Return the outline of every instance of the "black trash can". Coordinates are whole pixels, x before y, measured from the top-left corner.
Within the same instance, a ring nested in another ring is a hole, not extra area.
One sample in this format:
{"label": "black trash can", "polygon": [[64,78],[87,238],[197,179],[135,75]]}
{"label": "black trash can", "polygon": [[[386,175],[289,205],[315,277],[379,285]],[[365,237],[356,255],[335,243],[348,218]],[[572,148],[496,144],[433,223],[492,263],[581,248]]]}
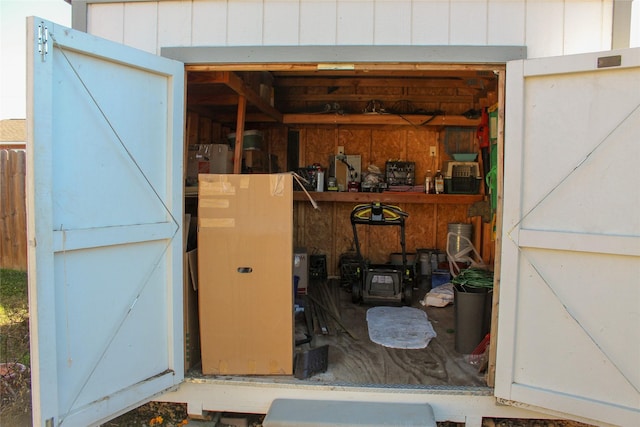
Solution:
{"label": "black trash can", "polygon": [[471,354],[481,342],[485,335],[489,332],[491,315],[492,289],[484,287],[473,287],[467,286],[463,287],[456,284],[454,287],[454,306],[455,328],[455,350],[462,354]]}

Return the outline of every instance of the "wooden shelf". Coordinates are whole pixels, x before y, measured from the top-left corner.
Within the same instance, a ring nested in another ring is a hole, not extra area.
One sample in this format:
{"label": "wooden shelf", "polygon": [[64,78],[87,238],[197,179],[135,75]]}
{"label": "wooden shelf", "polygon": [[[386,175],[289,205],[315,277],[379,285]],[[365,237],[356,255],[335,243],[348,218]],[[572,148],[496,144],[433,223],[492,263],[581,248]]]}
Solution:
{"label": "wooden shelf", "polygon": [[[407,192],[387,192],[379,193],[357,192],[308,192],[316,202],[339,202],[362,203],[378,202],[387,203],[437,204],[471,204],[483,200],[484,196],[480,194],[476,195],[446,194],[441,195]],[[304,191],[294,191],[294,201],[307,201],[308,199]]]}
{"label": "wooden shelf", "polygon": [[282,119],[283,124],[311,125],[326,124],[380,125],[404,125],[419,126],[423,125],[434,126],[462,126],[475,127],[480,124],[480,119],[469,119],[463,116],[451,116],[441,115],[437,116],[425,115],[371,114],[328,114],[283,114]]}

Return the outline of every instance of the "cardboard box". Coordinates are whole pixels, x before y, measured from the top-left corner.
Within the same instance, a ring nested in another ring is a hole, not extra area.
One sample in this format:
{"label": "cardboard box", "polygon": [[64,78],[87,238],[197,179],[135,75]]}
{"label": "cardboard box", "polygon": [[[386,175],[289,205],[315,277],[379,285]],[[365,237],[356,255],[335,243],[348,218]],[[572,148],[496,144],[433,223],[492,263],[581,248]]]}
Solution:
{"label": "cardboard box", "polygon": [[199,175],[198,240],[198,290],[200,313],[200,331],[203,374],[226,375],[291,375],[293,370],[294,334],[292,278],[293,230],[293,209],[292,176],[288,174],[265,175]]}
{"label": "cardboard box", "polygon": [[223,173],[233,173],[233,152],[228,144],[192,144],[188,146],[188,155],[186,181],[187,186],[192,186],[198,184],[198,174]]}

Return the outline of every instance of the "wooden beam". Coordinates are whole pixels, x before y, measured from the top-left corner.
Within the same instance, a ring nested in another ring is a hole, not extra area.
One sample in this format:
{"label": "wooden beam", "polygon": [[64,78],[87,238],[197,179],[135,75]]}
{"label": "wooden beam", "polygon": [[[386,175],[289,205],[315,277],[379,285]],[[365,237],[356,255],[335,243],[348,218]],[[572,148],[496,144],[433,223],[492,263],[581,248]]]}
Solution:
{"label": "wooden beam", "polygon": [[433,96],[426,94],[405,95],[391,94],[345,94],[332,93],[328,94],[295,94],[280,96],[278,97],[279,101],[293,101],[316,102],[367,102],[373,99],[381,101],[394,103],[401,100],[417,103],[430,103],[437,102],[441,103],[446,102],[452,103],[467,104],[472,103],[474,99],[473,95],[446,94]]}
{"label": "wooden beam", "polygon": [[[418,193],[396,192],[387,191],[382,193],[354,192],[309,192],[313,199],[319,202],[335,202],[358,203],[376,202],[389,203],[444,204],[472,204],[483,199],[483,195],[441,195]],[[307,195],[302,191],[294,191],[294,201],[303,201],[308,200]]]}
{"label": "wooden beam", "polygon": [[229,71],[208,71],[206,72],[187,72],[187,84],[199,83],[220,84],[228,84],[229,80]]}
{"label": "wooden beam", "polygon": [[282,120],[282,114],[273,107],[252,90],[246,86],[240,77],[233,73],[228,73],[228,81],[227,85],[237,93],[245,98],[249,102],[259,109],[259,110],[275,119],[276,121],[281,122]]}
{"label": "wooden beam", "polygon": [[278,74],[279,78],[274,79],[274,87],[296,87],[300,86],[305,87],[313,86],[342,87],[414,87],[467,87],[464,80],[460,77],[456,76],[444,77],[417,78],[411,77],[388,78],[374,77],[337,77],[329,78],[322,76],[314,77],[287,77],[286,74]]}
{"label": "wooden beam", "polygon": [[370,125],[408,125],[419,126],[423,125],[436,126],[465,126],[474,127],[479,124],[479,119],[468,119],[463,116],[449,116],[443,115],[439,116],[423,115],[372,114],[347,114],[343,115],[335,114],[283,114],[283,124],[313,125],[322,124],[347,124]]}
{"label": "wooden beam", "polygon": [[209,105],[216,106],[236,106],[238,103],[239,94],[227,94],[223,95],[221,94],[207,95],[195,94],[189,97],[189,105],[200,105],[205,106]]}
{"label": "wooden beam", "polygon": [[244,96],[240,96],[238,102],[237,120],[236,129],[235,145],[234,158],[234,174],[237,174],[241,173],[242,158],[243,148],[243,139],[244,127],[246,108],[246,99]]}
{"label": "wooden beam", "polygon": [[269,71],[275,73],[283,72],[290,73],[296,72],[307,75],[317,73],[322,75],[351,76],[361,74],[369,76],[377,75],[388,76],[410,75],[417,76],[442,76],[445,71],[455,75],[478,76],[491,76],[494,70],[505,69],[505,64],[451,64],[427,63],[355,63],[353,70],[318,70],[318,63],[239,63],[185,65],[185,71],[190,72],[195,71],[199,72],[208,71]]}
{"label": "wooden beam", "polygon": [[[212,119],[216,122],[221,124],[228,125],[233,128],[235,127],[237,120],[237,114],[235,111],[222,113],[213,109],[209,110],[205,107],[190,106],[189,111],[197,112],[201,115]],[[245,123],[268,123],[272,124],[277,123],[276,120],[271,117],[267,116],[262,113],[257,112],[245,111]]]}

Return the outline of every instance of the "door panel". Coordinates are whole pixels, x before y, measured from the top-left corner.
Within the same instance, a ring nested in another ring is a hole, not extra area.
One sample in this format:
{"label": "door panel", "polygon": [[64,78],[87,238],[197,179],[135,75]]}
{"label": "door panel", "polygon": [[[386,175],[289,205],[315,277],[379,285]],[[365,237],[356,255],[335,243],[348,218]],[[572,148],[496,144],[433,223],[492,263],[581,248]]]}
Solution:
{"label": "door panel", "polygon": [[[569,416],[620,425],[640,425],[640,285],[640,178],[637,172],[640,155],[640,48],[605,53],[512,62],[507,66],[503,234],[496,380],[495,395],[506,400],[528,404]],[[599,57],[621,55],[621,67],[597,68]]]}
{"label": "door panel", "polygon": [[34,425],[73,426],[95,425],[145,402],[154,395],[182,382],[183,374],[182,303],[182,194],[183,64],[109,42],[35,18],[29,18],[28,93],[28,186],[29,284],[31,329]]}

